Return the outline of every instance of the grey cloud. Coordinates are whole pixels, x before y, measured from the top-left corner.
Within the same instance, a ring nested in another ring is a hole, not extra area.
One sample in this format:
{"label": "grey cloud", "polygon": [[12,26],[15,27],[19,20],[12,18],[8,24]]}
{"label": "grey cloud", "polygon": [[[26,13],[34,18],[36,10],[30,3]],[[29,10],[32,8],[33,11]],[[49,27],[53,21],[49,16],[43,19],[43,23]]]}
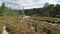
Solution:
{"label": "grey cloud", "polygon": [[[56,3],[55,0],[5,0],[6,6],[8,6],[12,8],[17,8],[17,10],[20,6],[21,9],[21,6],[25,6],[23,7],[27,9],[30,8],[36,8],[43,7],[46,2],[51,3]],[[0,0],[1,3],[2,0]]]}

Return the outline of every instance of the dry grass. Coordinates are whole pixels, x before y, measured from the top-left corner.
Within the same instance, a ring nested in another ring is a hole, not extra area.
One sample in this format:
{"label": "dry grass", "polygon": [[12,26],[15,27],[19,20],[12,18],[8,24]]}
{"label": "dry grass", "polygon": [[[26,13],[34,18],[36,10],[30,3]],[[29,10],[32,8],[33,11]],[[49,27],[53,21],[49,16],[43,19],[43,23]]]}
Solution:
{"label": "dry grass", "polygon": [[35,19],[47,20],[51,20],[60,19],[60,18],[49,17],[45,17],[37,16],[32,16],[32,19],[37,18]]}
{"label": "dry grass", "polygon": [[[3,28],[4,24],[7,24],[7,28],[9,29],[7,29],[9,32],[9,34],[13,33],[11,34],[21,34],[19,33],[23,34],[22,33],[30,32],[32,34],[33,33],[34,34],[35,32],[35,31],[30,29],[28,25],[28,23],[31,23],[35,25],[36,23],[38,27],[38,33],[42,34],[46,34],[48,29],[50,31],[52,31],[49,33],[54,34],[60,34],[60,28],[56,27],[58,26],[53,26],[46,23],[44,23],[41,21],[37,21],[30,19],[28,19],[22,20],[22,17],[12,16],[6,16],[4,17],[0,17],[0,24],[1,28],[0,26],[0,31],[2,31],[2,26]],[[42,18],[39,19],[47,19],[46,16],[45,18],[42,17]],[[46,28],[46,31],[42,30],[45,28]],[[52,19],[54,18],[50,18],[50,16],[48,19]]]}

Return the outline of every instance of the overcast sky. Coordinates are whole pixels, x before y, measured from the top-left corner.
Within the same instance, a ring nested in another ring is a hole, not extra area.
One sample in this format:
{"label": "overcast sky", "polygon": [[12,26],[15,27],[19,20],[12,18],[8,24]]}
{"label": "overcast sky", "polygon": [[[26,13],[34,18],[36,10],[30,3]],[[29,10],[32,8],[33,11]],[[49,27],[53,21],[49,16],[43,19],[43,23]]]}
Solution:
{"label": "overcast sky", "polygon": [[4,0],[0,0],[0,5],[1,7],[1,3],[4,1],[5,1],[6,6],[16,9],[22,8],[23,5],[25,9],[34,8],[38,8],[43,7],[46,2],[50,4],[60,4],[60,0]]}

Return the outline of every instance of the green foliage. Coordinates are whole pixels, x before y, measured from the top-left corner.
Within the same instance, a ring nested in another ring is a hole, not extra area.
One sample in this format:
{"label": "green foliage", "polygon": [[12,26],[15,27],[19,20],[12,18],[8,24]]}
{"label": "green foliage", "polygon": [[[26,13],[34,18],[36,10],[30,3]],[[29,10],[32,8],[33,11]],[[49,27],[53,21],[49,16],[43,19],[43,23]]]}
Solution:
{"label": "green foliage", "polygon": [[3,2],[1,7],[0,8],[0,15],[11,16],[15,16],[19,15],[18,10],[13,10],[7,7],[5,7],[5,3]]}
{"label": "green foliage", "polygon": [[55,8],[57,16],[58,15],[60,15],[60,5],[58,3]]}
{"label": "green foliage", "polygon": [[50,16],[55,16],[56,14],[54,8],[54,4],[50,4],[52,5],[49,5],[48,9]]}
{"label": "green foliage", "polygon": [[[60,15],[60,5],[58,3],[57,5],[51,4],[46,3],[44,7],[43,8],[39,8],[35,9],[37,8],[32,9],[28,9],[24,10],[25,14],[26,15],[30,15],[31,16],[35,15],[44,16],[52,16],[56,17],[56,15]],[[1,7],[0,8],[0,15],[11,16],[13,16],[22,15],[22,11],[20,10],[14,10],[10,8],[6,7],[5,8],[5,3],[3,2]]]}
{"label": "green foliage", "polygon": [[2,16],[5,9],[5,3],[3,2],[1,7],[0,8],[0,15]]}
{"label": "green foliage", "polygon": [[52,17],[56,17],[56,15],[60,15],[60,5],[58,3],[57,5],[51,4],[46,3],[44,7],[43,8],[39,8],[35,9],[37,8],[31,9],[29,9],[25,10],[25,14],[28,15],[32,16],[35,15],[46,16]]}

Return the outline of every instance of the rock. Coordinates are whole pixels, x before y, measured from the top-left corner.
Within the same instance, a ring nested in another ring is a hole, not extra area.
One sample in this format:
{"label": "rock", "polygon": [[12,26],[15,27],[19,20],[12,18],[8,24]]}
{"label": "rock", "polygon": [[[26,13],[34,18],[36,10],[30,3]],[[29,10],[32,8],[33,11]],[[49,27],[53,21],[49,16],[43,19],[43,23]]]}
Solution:
{"label": "rock", "polygon": [[3,30],[2,34],[8,34],[8,32],[6,30],[6,26],[3,26]]}

